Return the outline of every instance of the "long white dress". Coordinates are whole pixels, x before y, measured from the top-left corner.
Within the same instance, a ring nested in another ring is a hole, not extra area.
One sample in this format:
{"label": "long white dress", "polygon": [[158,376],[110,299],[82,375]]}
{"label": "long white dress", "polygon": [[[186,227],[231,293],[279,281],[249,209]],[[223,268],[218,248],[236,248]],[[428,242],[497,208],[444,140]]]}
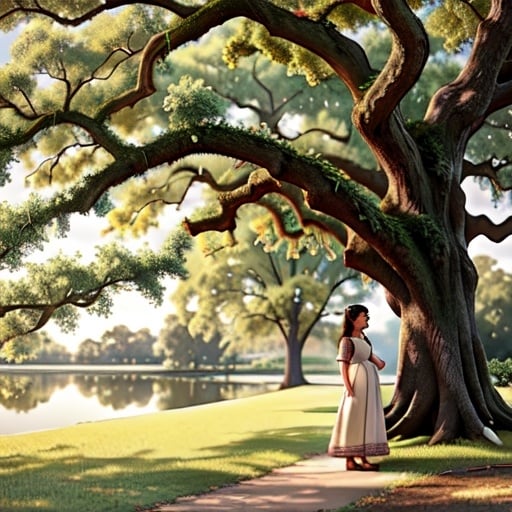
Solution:
{"label": "long white dress", "polygon": [[339,406],[328,449],[328,454],[334,457],[353,457],[379,456],[389,454],[389,446],[387,440],[378,373],[375,365],[369,361],[372,351],[371,345],[363,339],[356,337],[342,338],[337,358],[341,374],[343,361],[349,362],[349,378],[354,391],[354,396],[350,398],[345,390]]}

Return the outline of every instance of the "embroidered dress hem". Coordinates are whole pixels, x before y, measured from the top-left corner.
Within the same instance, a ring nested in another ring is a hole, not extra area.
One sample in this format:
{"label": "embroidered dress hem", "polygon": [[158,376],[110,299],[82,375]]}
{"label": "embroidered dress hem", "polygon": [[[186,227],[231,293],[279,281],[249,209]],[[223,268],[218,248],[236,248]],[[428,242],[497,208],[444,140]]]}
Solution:
{"label": "embroidered dress hem", "polygon": [[329,447],[328,451],[328,455],[332,457],[339,457],[343,458],[355,456],[355,457],[366,456],[380,456],[389,455],[390,451],[389,447],[387,443],[378,443],[380,444],[366,445],[355,446],[339,447],[341,446],[333,447]]}

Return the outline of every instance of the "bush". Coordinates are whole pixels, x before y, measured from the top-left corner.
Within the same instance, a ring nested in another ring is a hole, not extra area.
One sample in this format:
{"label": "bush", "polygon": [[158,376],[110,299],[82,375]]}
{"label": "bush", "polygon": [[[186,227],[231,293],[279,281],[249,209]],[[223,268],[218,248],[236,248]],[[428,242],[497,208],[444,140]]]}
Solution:
{"label": "bush", "polygon": [[506,360],[502,361],[495,359],[490,360],[488,364],[489,371],[492,376],[496,378],[496,386],[507,386],[512,384],[512,358],[507,358]]}

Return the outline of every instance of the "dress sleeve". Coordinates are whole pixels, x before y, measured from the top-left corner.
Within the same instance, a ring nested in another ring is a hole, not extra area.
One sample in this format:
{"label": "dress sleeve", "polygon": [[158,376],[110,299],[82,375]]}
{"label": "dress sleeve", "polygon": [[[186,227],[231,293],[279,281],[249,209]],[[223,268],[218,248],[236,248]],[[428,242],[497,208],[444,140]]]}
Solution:
{"label": "dress sleeve", "polygon": [[338,361],[349,363],[354,355],[354,344],[352,340],[348,337],[343,337],[340,342],[339,351],[338,355],[336,359]]}

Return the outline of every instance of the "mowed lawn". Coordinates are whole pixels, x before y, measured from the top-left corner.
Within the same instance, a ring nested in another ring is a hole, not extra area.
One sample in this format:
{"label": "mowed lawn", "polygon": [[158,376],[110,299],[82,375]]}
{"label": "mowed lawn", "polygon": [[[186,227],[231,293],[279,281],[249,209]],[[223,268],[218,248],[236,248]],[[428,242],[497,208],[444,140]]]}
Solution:
{"label": "mowed lawn", "polygon": [[[325,452],[342,390],[339,386],[310,385],[241,399],[120,419],[90,423],[49,431],[0,437],[0,511],[59,511],[70,510],[74,512],[129,511],[141,510],[157,502],[173,501],[177,496],[201,492],[237,481],[262,475],[279,466],[288,465],[312,454]],[[422,440],[412,443],[391,443],[392,453],[384,462],[382,470],[419,472],[434,471],[465,465],[512,462],[512,435],[500,432],[506,446],[499,448],[484,444],[459,443],[451,448],[425,447]],[[383,386],[383,398],[386,403],[392,390],[392,386]]]}
{"label": "mowed lawn", "polygon": [[66,510],[94,512],[119,510],[128,511],[159,501],[172,500],[179,495],[204,491],[210,488],[263,474],[278,466],[288,465],[311,453],[324,451],[341,391],[337,386],[306,386],[299,388],[272,392],[248,398],[155,413],[136,417],[89,423],[44,432],[0,437],[0,511],[61,511]]}

